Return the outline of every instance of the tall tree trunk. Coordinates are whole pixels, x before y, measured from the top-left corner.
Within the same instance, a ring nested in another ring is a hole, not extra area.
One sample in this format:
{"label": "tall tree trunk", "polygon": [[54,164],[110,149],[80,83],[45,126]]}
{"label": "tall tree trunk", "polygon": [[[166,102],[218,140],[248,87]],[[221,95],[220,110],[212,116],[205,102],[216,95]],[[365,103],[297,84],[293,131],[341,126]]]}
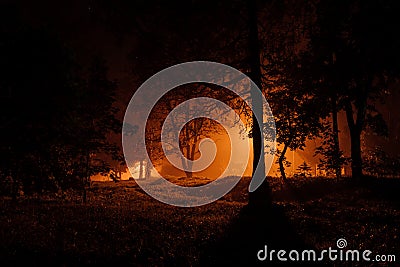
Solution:
{"label": "tall tree trunk", "polygon": [[283,181],[287,182],[287,176],[286,178],[284,163],[285,155],[287,151],[288,146],[285,142],[284,149],[283,148],[282,152],[278,160],[279,164],[279,168]]}
{"label": "tall tree trunk", "polygon": [[352,177],[358,179],[362,177],[363,175],[362,170],[362,166],[361,145],[361,133],[359,130],[355,129],[352,131],[350,131],[351,139],[351,145],[352,173]]}
{"label": "tall tree trunk", "polygon": [[[193,160],[192,155],[192,150],[193,152],[192,146],[189,141],[190,141],[190,135],[189,126],[188,124],[185,128],[185,136],[186,154],[184,159],[185,163],[185,165],[183,165],[185,170],[185,174],[187,178],[192,178],[192,163],[191,161]],[[185,114],[188,116],[189,114],[190,113]],[[188,117],[185,118],[188,119]]]}
{"label": "tall tree trunk", "polygon": [[351,103],[347,101],[345,105],[346,116],[350,132],[351,144],[351,159],[352,177],[356,179],[360,179],[363,175],[362,169],[361,142],[361,135],[364,119],[365,113],[365,109],[362,105],[358,108],[357,113],[357,117],[356,122],[354,122],[353,113],[353,109]]}
{"label": "tall tree trunk", "polygon": [[[261,73],[260,52],[258,32],[257,5],[255,0],[249,0],[248,3],[249,37],[249,47],[250,73],[250,77],[261,90]],[[252,119],[253,119],[252,128],[253,150],[253,167],[252,174],[254,179],[255,171],[258,164],[262,174],[265,175],[265,167],[264,152],[260,153],[261,149],[263,151],[264,146],[262,129],[260,129],[256,119],[256,113],[258,118],[263,118],[263,112],[262,99],[257,99],[257,96],[251,95],[252,101],[253,114]],[[265,179],[262,185],[253,192],[249,192],[249,207],[255,207],[263,206],[269,207],[271,204],[271,191],[267,180]]]}
{"label": "tall tree trunk", "polygon": [[335,170],[336,178],[339,179],[341,178],[341,174],[340,153],[339,137],[338,120],[338,115],[336,98],[334,96],[332,99],[332,128],[333,136],[334,148],[334,152]]}

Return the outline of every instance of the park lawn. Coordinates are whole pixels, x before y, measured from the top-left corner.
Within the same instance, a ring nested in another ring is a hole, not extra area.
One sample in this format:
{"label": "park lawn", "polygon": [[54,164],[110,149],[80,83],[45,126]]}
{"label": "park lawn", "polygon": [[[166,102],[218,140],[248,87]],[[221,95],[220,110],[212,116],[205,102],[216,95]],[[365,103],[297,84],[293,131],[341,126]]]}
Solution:
{"label": "park lawn", "polygon": [[[16,204],[6,197],[1,200],[0,221],[0,265],[12,264],[17,265],[41,266],[45,263],[59,266],[94,265],[173,266],[192,266],[201,265],[209,250],[221,244],[233,222],[237,221],[246,204],[249,178],[244,178],[227,196],[209,205],[192,208],[178,208],[161,203],[146,195],[133,181],[111,182],[94,182],[88,196],[88,203],[81,204],[77,193],[72,191],[62,198],[55,195],[47,195],[39,198],[21,197]],[[344,179],[338,182],[329,178],[308,178],[291,180],[290,187],[281,185],[279,179],[269,178],[273,189],[274,205],[282,210],[293,229],[304,242],[317,249],[324,249],[330,246],[334,247],[338,238],[346,238],[350,249],[369,249],[375,253],[394,254],[400,259],[400,220],[399,201],[396,196],[400,186],[400,180],[390,180],[370,181],[362,185]],[[288,229],[272,229],[277,233],[286,231]]]}

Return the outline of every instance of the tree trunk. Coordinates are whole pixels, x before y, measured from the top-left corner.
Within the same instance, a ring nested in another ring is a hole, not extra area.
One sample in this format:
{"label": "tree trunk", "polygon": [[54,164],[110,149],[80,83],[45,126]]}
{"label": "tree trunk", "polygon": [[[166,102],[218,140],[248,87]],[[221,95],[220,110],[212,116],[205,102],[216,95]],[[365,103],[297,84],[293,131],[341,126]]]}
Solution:
{"label": "tree trunk", "polygon": [[[248,3],[249,37],[249,48],[250,70],[250,77],[257,86],[261,89],[261,74],[260,53],[258,31],[257,9],[255,0],[249,0]],[[262,100],[251,94],[253,113],[252,133],[253,145],[253,167],[252,174],[254,179],[255,171],[258,164],[261,169],[261,173],[265,176],[265,169],[264,152],[260,153],[261,149],[263,152],[263,136],[262,129],[260,129],[256,119],[256,114],[262,118],[263,116],[263,111]],[[249,192],[249,207],[270,207],[271,203],[271,191],[267,179],[265,179],[262,185],[253,192]]]}
{"label": "tree trunk", "polygon": [[192,171],[191,152],[191,146],[192,145],[188,144],[186,146],[186,154],[182,159],[184,162],[183,166],[185,171],[186,178],[192,178],[192,174],[191,169]]}
{"label": "tree trunk", "polygon": [[361,135],[363,123],[364,121],[365,111],[362,106],[358,109],[356,122],[354,122],[353,111],[351,103],[347,101],[345,105],[346,116],[350,132],[351,150],[351,159],[352,177],[356,179],[360,179],[363,175],[362,168],[361,143]]}
{"label": "tree trunk", "polygon": [[192,178],[193,177],[193,173],[190,171],[185,171],[186,177],[187,178]]}
{"label": "tree trunk", "polygon": [[287,180],[287,176],[286,178],[284,163],[285,155],[287,151],[288,145],[286,144],[285,143],[284,148],[280,156],[278,161],[279,163],[279,167],[282,178],[285,183]]}
{"label": "tree trunk", "polygon": [[143,160],[140,160],[139,173],[139,179],[143,179]]}
{"label": "tree trunk", "polygon": [[338,116],[336,98],[332,98],[332,128],[333,136],[334,148],[334,152],[335,170],[336,178],[339,179],[341,178],[341,173],[340,154],[340,150],[339,139],[338,134],[339,136],[338,123]]}
{"label": "tree trunk", "polygon": [[146,160],[145,173],[145,178],[148,179],[150,177],[151,173],[151,169],[150,165],[151,167],[150,158],[147,162]]}
{"label": "tree trunk", "polygon": [[196,150],[197,136],[194,137],[194,142],[190,147],[190,155],[188,165],[188,170],[189,174],[188,178],[192,178],[193,176],[193,163],[195,155]]}
{"label": "tree trunk", "polygon": [[358,179],[362,177],[363,175],[362,170],[362,166],[361,145],[361,132],[357,130],[353,131],[351,131],[351,153],[352,165],[351,163],[352,171],[352,177]]}

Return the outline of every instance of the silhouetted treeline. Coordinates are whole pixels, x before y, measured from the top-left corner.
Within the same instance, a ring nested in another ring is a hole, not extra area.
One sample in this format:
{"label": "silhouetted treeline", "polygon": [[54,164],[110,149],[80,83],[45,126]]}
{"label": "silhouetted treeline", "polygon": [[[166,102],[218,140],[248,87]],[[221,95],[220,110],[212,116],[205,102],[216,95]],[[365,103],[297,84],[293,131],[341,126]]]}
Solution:
{"label": "silhouetted treeline", "polygon": [[[128,35],[134,32],[140,37],[139,45],[130,53],[134,72],[153,73],[166,65],[189,60],[205,59],[226,63],[237,68],[250,75],[255,80],[260,78],[254,76],[254,53],[260,54],[261,81],[262,87],[275,117],[279,147],[277,153],[282,177],[286,177],[285,168],[291,164],[285,155],[288,150],[304,149],[307,140],[321,138],[322,142],[315,152],[321,157],[319,168],[340,177],[343,166],[350,163],[353,177],[360,178],[364,174],[368,155],[361,141],[365,133],[373,133],[385,139],[389,130],[379,107],[398,89],[400,54],[398,49],[400,42],[396,35],[397,17],[400,10],[397,1],[320,1],[251,1],[255,6],[255,11],[251,11],[247,1],[234,1],[218,3],[210,1],[194,1],[176,8],[177,3],[168,6],[158,1],[154,2],[155,11],[148,10],[145,4],[138,5],[121,1],[117,9],[105,14],[114,15],[119,13],[118,20],[108,17],[115,27]],[[345,113],[345,127],[349,131],[350,157],[346,158],[339,142],[338,113]],[[109,6],[99,3],[99,9]],[[251,37],[255,31],[258,41]],[[133,18],[128,16],[131,12],[136,14]],[[137,15],[137,9],[144,11]],[[369,166],[366,173],[371,174]]]}
{"label": "silhouetted treeline", "polygon": [[[121,0],[112,2],[100,1],[82,1],[72,7],[85,10],[86,16],[114,34],[120,42],[133,47],[127,56],[132,68],[131,75],[137,86],[152,74],[172,64],[193,60],[210,60],[228,64],[250,75],[262,88],[272,109],[275,119],[279,148],[276,152],[282,177],[286,177],[285,169],[290,163],[286,156],[288,150],[304,149],[307,140],[322,138],[322,143],[316,152],[322,157],[321,167],[339,177],[344,164],[350,161],[353,177],[362,177],[364,170],[373,175],[378,152],[371,156],[362,148],[362,135],[368,131],[385,137],[389,130],[378,106],[395,91],[400,67],[399,39],[396,35],[399,10],[398,1],[303,1],[299,2],[285,1],[247,1],[192,1],[188,3],[156,1],[130,1]],[[77,186],[84,189],[92,173],[108,173],[112,167],[100,154],[109,154],[121,160],[117,147],[110,143],[109,134],[121,128],[115,117],[117,111],[114,107],[116,83],[107,79],[107,64],[99,57],[94,57],[91,65],[77,60],[65,37],[57,34],[56,26],[47,25],[36,27],[23,18],[23,13],[16,4],[3,4],[1,10],[0,60],[1,142],[1,176],[3,181],[11,181],[13,196],[22,188],[27,191]],[[342,111],[346,116],[346,127],[350,131],[351,157],[346,159],[339,143],[338,115]],[[391,165],[396,173],[396,158]],[[251,122],[251,114],[245,114]]]}
{"label": "silhouetted treeline", "polygon": [[110,153],[117,155],[118,148],[109,142],[109,133],[120,130],[119,123],[115,118],[116,110],[113,106],[116,83],[107,79],[107,66],[101,58],[96,56],[88,67],[78,63],[72,50],[54,32],[42,27],[34,27],[18,21],[18,14],[12,12],[16,10],[11,8],[7,10],[3,9],[3,15],[0,20],[2,25],[0,40],[0,113],[1,119],[0,142],[0,173],[3,190],[15,197],[22,191],[26,193],[65,189],[71,187],[85,189],[88,184],[90,175],[101,172],[108,173],[111,165],[102,159],[101,154]]}

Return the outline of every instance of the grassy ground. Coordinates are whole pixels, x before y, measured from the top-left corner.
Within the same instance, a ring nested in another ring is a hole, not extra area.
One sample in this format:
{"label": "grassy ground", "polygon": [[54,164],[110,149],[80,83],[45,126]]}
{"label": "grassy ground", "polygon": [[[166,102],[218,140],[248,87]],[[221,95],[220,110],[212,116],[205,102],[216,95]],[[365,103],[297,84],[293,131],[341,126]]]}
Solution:
{"label": "grassy ground", "polygon": [[256,264],[256,252],[266,243],[274,248],[304,246],[322,250],[330,246],[335,248],[337,239],[346,238],[349,249],[367,249],[380,254],[395,254],[400,263],[400,200],[397,196],[400,189],[400,180],[368,180],[361,185],[345,179],[341,181],[325,178],[312,178],[292,180],[289,186],[282,186],[277,179],[270,179],[273,189],[274,206],[272,211],[259,210],[251,213],[245,212],[248,178],[244,178],[233,191],[220,200],[205,206],[193,208],[177,208],[159,202],[149,197],[132,181],[94,183],[88,195],[89,203],[80,204],[78,193],[70,192],[65,196],[50,195],[40,198],[22,197],[17,204],[3,198],[0,203],[0,266],[13,265],[43,266],[50,264],[54,266],[101,265],[164,266],[234,265],[249,263]]}

